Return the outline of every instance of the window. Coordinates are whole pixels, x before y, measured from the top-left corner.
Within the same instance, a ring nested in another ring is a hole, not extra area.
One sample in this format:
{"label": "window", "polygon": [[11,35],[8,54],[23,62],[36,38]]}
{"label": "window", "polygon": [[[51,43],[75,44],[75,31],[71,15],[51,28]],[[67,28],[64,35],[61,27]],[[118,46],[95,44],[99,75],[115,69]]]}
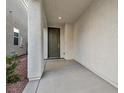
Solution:
{"label": "window", "polygon": [[14,29],[14,45],[18,45],[19,43],[19,29],[18,29],[14,27],[13,31]]}

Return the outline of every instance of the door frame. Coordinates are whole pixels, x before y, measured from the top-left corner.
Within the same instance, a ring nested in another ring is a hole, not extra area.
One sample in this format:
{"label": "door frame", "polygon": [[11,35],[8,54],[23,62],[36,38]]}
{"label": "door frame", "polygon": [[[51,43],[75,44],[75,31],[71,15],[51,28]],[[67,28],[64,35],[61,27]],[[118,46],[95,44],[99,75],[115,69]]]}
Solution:
{"label": "door frame", "polygon": [[[61,45],[60,47],[61,42],[60,37],[60,28],[54,27],[48,27],[48,48],[47,46],[48,52],[48,59],[57,59],[61,58],[60,55],[61,50],[60,52],[61,47],[60,49]],[[49,28],[52,29],[59,29],[59,47],[60,45],[59,50],[59,57],[55,57],[51,58],[53,57],[49,57]]]}

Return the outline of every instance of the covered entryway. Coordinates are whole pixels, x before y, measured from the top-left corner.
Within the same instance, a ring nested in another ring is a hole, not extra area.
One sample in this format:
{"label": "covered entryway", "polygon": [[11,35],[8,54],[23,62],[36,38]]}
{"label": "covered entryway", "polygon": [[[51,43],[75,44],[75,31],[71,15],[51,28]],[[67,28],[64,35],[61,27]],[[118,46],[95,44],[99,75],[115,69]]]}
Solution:
{"label": "covered entryway", "polygon": [[[43,1],[37,0],[32,0],[28,6],[28,72],[29,84],[27,85],[26,92],[22,92],[25,93],[69,93],[97,93],[101,92],[108,93],[117,93],[118,79],[118,60],[117,39],[118,35],[117,28],[117,0],[41,0]],[[61,59],[56,59],[51,61],[49,60],[43,60],[50,58],[58,58],[60,57],[66,59],[61,62]],[[89,73],[89,69],[90,70],[98,75],[91,73]],[[108,82],[103,81],[101,78],[102,78]],[[53,28],[46,29],[51,26]],[[59,28],[61,29],[54,29]]]}

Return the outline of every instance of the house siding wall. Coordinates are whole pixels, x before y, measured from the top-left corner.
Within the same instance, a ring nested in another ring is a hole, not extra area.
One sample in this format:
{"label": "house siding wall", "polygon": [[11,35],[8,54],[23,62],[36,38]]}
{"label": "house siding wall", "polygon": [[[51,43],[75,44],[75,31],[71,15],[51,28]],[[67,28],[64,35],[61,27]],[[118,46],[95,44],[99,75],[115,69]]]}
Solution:
{"label": "house siding wall", "polygon": [[74,56],[73,57],[74,59],[98,75],[109,82],[116,87],[117,87],[118,83],[118,24],[117,26],[118,20],[118,11],[117,0],[94,0],[87,10],[86,8],[86,10],[74,25],[73,34],[73,47],[74,45],[73,52]]}
{"label": "house siding wall", "polygon": [[[26,9],[25,9],[20,1],[16,0],[8,0],[6,4],[7,4],[6,13],[6,55],[10,55],[14,52],[19,55],[21,55],[26,54],[27,50],[27,29],[28,31],[27,27],[28,29],[27,24],[27,13]],[[20,44],[21,37],[20,39],[21,36],[23,40],[23,47],[17,46],[14,45],[14,37],[13,39],[14,34],[13,29],[15,27],[20,30],[19,44]],[[12,13],[9,13],[9,11],[12,11]]]}

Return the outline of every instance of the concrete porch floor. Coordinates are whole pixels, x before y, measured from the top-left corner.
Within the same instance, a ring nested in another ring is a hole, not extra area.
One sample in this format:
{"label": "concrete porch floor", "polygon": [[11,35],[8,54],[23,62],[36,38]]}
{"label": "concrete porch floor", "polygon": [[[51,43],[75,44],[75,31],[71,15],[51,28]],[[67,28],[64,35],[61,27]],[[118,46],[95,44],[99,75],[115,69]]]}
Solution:
{"label": "concrete porch floor", "polygon": [[58,59],[54,60],[47,60],[46,68],[43,77],[42,76],[41,80],[33,81],[29,82],[23,92],[24,93],[118,93],[118,89],[114,87],[99,77],[95,74],[90,71],[81,65],[74,61],[69,61],[62,59]]}

